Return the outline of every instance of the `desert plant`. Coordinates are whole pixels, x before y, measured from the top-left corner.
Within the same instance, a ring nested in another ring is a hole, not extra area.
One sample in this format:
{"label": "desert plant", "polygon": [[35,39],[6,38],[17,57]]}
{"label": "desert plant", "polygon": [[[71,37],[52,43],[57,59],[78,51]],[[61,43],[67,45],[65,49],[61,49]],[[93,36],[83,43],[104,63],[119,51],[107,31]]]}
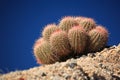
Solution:
{"label": "desert plant", "polygon": [[83,54],[86,54],[86,52],[94,52],[98,51],[102,49],[106,46],[108,39],[108,32],[106,28],[102,26],[97,26],[96,21],[95,23],[94,19],[85,17],[73,17],[69,16],[67,17],[63,17],[58,25],[58,28],[56,24],[49,24],[46,26],[45,27],[42,33],[42,38],[39,38],[35,43],[33,48],[36,59],[39,64],[49,64],[54,63],[58,61],[61,61],[66,60],[72,56],[73,57]]}
{"label": "desert plant", "polygon": [[87,17],[78,16],[73,18],[75,19],[75,22],[76,20],[78,24],[80,24],[82,20],[86,18]]}
{"label": "desert plant", "polygon": [[[96,22],[91,18],[84,18],[86,17],[82,18],[81,20],[77,20],[79,24],[80,25],[84,28],[86,32],[88,32],[94,28],[96,27]],[[77,18],[77,17],[76,16],[76,18]]]}
{"label": "desert plant", "polygon": [[88,50],[89,52],[93,52],[98,51],[105,47],[108,40],[108,31],[102,26],[97,26],[96,28],[92,30],[88,33],[89,35],[89,46]]}
{"label": "desert plant", "polygon": [[65,31],[59,30],[55,32],[50,36],[50,44],[53,52],[54,52],[63,57],[64,56],[65,56],[69,55],[70,51],[70,46],[67,34]]}
{"label": "desert plant", "polygon": [[74,18],[75,17],[68,16],[66,17],[64,17],[60,20],[59,27],[61,29],[64,31],[68,32],[70,28],[71,29],[73,26],[77,25],[78,25],[78,24]]}
{"label": "desert plant", "polygon": [[45,27],[42,32],[42,35],[45,40],[49,41],[49,38],[50,36],[54,31],[59,29],[56,24],[49,24],[46,26]]}
{"label": "desert plant", "polygon": [[79,54],[83,52],[87,46],[86,47],[87,44],[88,36],[85,30],[80,26],[75,26],[69,30],[68,35],[69,40],[71,47],[75,53]]}
{"label": "desert plant", "polygon": [[34,54],[38,63],[41,64],[48,64],[53,63],[57,61],[59,61],[59,57],[55,54],[52,52],[50,44],[49,45],[48,41],[43,40],[43,38],[38,39],[35,43],[34,48]]}

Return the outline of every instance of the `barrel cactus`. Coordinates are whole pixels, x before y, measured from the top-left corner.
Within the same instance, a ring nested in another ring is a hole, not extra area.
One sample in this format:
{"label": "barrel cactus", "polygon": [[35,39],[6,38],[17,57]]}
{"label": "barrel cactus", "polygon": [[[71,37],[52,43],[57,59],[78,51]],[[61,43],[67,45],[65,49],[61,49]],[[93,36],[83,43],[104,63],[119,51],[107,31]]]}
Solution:
{"label": "barrel cactus", "polygon": [[108,40],[108,31],[102,26],[97,26],[96,28],[92,30],[88,33],[89,35],[89,46],[88,50],[89,52],[93,52],[98,51],[105,47]]}
{"label": "barrel cactus", "polygon": [[81,52],[82,54],[85,49],[87,44],[88,36],[85,30],[80,26],[75,26],[69,30],[68,35],[69,40],[72,50],[73,48],[74,53],[80,54]]}
{"label": "barrel cactus", "polygon": [[82,18],[80,22],[79,20],[79,25],[80,25],[84,28],[86,32],[88,32],[94,28],[96,27],[96,25],[95,21],[91,18]]}
{"label": "barrel cactus", "polygon": [[67,34],[65,31],[60,30],[55,32],[50,36],[50,44],[53,52],[54,52],[63,57],[64,56],[65,56],[69,55],[70,51],[70,46]]}
{"label": "barrel cactus", "polygon": [[73,26],[78,25],[77,21],[73,18],[75,17],[67,16],[67,17],[63,17],[61,20],[59,24],[59,28],[63,30],[64,31],[68,32],[70,28],[71,29]]}
{"label": "barrel cactus", "polygon": [[75,22],[76,20],[79,25],[83,19],[84,21],[85,17],[79,16],[76,17],[75,18],[74,16]]}
{"label": "barrel cactus", "polygon": [[59,29],[56,24],[49,24],[46,26],[45,27],[43,30],[42,35],[45,40],[49,41],[49,38],[51,34],[55,31]]}
{"label": "barrel cactus", "polygon": [[81,56],[83,54],[94,52],[98,51],[104,48],[107,44],[108,38],[108,34],[109,36],[107,29],[103,26],[96,24],[95,20],[91,18],[83,17],[80,16],[76,17],[66,16],[68,17],[63,17],[57,25],[55,24],[49,24],[46,26],[45,27],[42,32],[42,37],[37,40],[34,45],[33,49],[34,55],[36,59],[39,64],[50,64],[54,63],[58,61],[62,61],[67,60],[67,59],[72,57]]}
{"label": "barrel cactus", "polygon": [[35,43],[34,48],[34,54],[38,63],[41,64],[48,64],[53,63],[57,61],[59,61],[59,56],[58,56],[52,52],[51,47],[49,43],[46,41],[42,39],[44,38],[42,38],[38,39]]}

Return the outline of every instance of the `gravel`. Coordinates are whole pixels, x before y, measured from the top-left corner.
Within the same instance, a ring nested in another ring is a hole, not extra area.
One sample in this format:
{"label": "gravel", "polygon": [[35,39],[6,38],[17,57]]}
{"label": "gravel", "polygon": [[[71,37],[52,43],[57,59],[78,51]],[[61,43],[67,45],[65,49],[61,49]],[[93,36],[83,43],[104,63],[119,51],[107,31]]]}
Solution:
{"label": "gravel", "polygon": [[84,55],[80,57],[79,57],[76,59],[72,58],[67,60],[68,61],[62,62],[57,62],[53,64],[48,65],[44,65],[37,67],[31,68],[27,70],[11,72],[6,74],[0,74],[0,80],[120,80],[120,45],[116,46],[115,45],[111,47],[103,49],[101,52],[91,53],[86,54],[88,55]]}

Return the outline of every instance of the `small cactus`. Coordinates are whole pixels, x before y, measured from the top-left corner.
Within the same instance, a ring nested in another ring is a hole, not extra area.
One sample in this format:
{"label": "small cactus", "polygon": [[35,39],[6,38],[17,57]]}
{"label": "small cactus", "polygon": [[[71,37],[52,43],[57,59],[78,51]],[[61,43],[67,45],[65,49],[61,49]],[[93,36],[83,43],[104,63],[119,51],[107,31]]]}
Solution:
{"label": "small cactus", "polygon": [[50,44],[46,41],[41,38],[42,39],[38,39],[35,44],[34,47],[34,54],[38,63],[41,64],[49,64],[53,63],[57,61],[59,61],[59,59],[57,55],[56,54],[52,54],[54,53],[52,52]]}
{"label": "small cactus", "polygon": [[68,32],[69,30],[70,29],[74,26],[79,24],[75,21],[74,17],[68,16],[63,18],[62,19],[59,24],[59,28],[63,30],[64,31]]}
{"label": "small cactus", "polygon": [[63,57],[64,56],[65,56],[69,55],[70,51],[70,46],[67,34],[65,31],[60,30],[55,32],[50,36],[50,44],[53,52],[54,52]]}
{"label": "small cactus", "polygon": [[83,52],[85,50],[87,43],[88,36],[84,29],[80,26],[75,26],[69,30],[68,35],[69,41],[71,46],[75,53],[79,54]]}
{"label": "small cactus", "polygon": [[47,24],[49,25],[45,26],[44,31],[43,29],[42,35],[45,40],[49,41],[49,38],[51,34],[55,31],[59,29],[57,26],[58,25],[52,24]]}
{"label": "small cactus", "polygon": [[97,26],[96,28],[92,30],[88,33],[89,35],[89,49],[88,47],[89,52],[93,52],[98,51],[105,47],[108,40],[108,31],[102,26]]}
{"label": "small cactus", "polygon": [[94,28],[96,27],[96,25],[95,21],[91,18],[86,18],[82,19],[79,23],[79,25],[80,25],[84,28],[86,32],[88,32]]}

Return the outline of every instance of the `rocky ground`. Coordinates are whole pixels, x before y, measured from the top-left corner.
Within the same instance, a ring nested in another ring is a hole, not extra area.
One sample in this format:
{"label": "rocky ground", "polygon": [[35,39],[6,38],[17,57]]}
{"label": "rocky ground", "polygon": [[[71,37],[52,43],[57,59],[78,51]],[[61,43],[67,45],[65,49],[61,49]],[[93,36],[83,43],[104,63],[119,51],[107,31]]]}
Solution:
{"label": "rocky ground", "polygon": [[35,67],[28,70],[19,71],[11,72],[6,74],[0,75],[0,80],[120,80],[120,45],[116,46],[113,46],[109,48],[106,48],[100,52],[92,53],[87,54],[89,55],[84,55],[81,57],[76,59],[72,58],[68,60],[65,62],[57,62],[54,64],[48,65],[44,65],[39,67]]}

